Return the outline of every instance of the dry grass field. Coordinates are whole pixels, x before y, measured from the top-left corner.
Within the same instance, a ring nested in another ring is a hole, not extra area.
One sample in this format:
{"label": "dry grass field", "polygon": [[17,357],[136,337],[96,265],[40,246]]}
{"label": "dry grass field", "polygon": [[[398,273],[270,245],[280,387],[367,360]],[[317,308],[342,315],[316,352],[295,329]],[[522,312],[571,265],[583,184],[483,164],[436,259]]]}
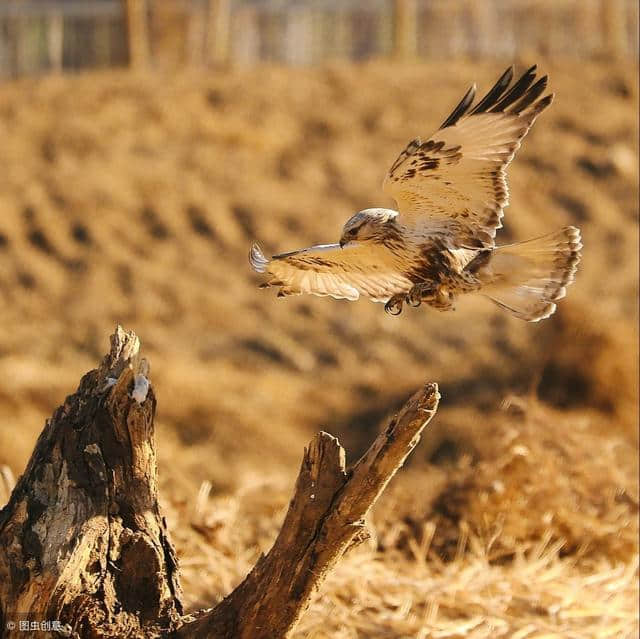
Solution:
{"label": "dry grass field", "polygon": [[252,70],[139,76],[121,72],[27,79],[0,86],[0,463],[20,474],[46,418],[109,347],[106,339],[117,322],[140,335],[159,401],[157,421],[163,499],[181,560],[186,602],[190,608],[215,603],[234,586],[272,542],[284,514],[304,445],[319,428],[337,435],[353,460],[371,441],[385,417],[427,379],[440,382],[442,406],[419,447],[372,514],[373,539],[348,553],[302,620],[296,638],[630,638],[638,635],[638,404],[638,68],[631,63],[542,63],[557,101],[537,122],[510,170],[511,201],[499,239],[504,243],[536,236],[571,223],[582,228],[585,248],[577,279],[554,317],[535,325],[510,318],[482,298],[461,300],[456,311],[445,315],[424,307],[390,318],[379,305],[303,297],[280,300],[260,289],[246,259],[250,243],[257,238],[270,253],[338,239],[341,224],[353,211],[391,203],[379,188],[385,172],[407,140],[433,131],[472,81],[485,88],[504,69],[488,63],[342,66],[297,70],[262,66]]}

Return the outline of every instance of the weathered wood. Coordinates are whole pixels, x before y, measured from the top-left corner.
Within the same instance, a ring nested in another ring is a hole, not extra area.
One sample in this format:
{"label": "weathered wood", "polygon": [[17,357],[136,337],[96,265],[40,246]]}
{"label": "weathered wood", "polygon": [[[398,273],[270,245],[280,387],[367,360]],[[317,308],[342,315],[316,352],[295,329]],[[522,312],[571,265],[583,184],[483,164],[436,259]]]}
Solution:
{"label": "weathered wood", "polygon": [[230,57],[230,51],[231,7],[230,0],[209,0],[209,9],[207,42],[207,46],[210,63],[214,65],[221,65],[227,63]]}
{"label": "weathered wood", "polygon": [[207,17],[206,5],[199,2],[189,6],[188,11],[186,38],[186,57],[190,65],[194,67],[200,67],[204,62],[204,52],[206,35]]}
{"label": "weathered wood", "polygon": [[345,470],[345,453],[337,439],[324,432],[318,434],[305,452],[293,497],[279,535],[269,553],[262,557],[244,581],[214,609],[185,625],[177,632],[178,637],[193,638],[275,639],[288,636],[329,572],[350,544],[366,537],[364,517],[418,442],[422,431],[435,413],[439,398],[437,384],[428,384],[411,398],[377,438],[362,458],[349,470]]}
{"label": "weathered wood", "polygon": [[607,0],[602,5],[602,16],[603,34],[607,53],[613,58],[617,59],[622,58],[628,49],[627,45],[628,41],[626,29],[628,20],[627,11],[627,2],[624,0]]}
{"label": "weathered wood", "polygon": [[64,23],[63,13],[58,12],[48,16],[47,27],[47,48],[50,68],[53,73],[61,73],[63,66]]}
{"label": "weathered wood", "polygon": [[[148,378],[148,363],[139,357],[139,341],[135,334],[118,327],[111,339],[111,349],[99,368],[84,375],[78,388],[48,420],[25,471],[0,514],[0,628],[23,619],[59,621],[73,638],[178,638],[276,639],[289,636],[312,597],[346,549],[366,536],[364,517],[419,440],[421,432],[436,411],[439,396],[436,384],[428,384],[415,394],[383,430],[363,457],[351,468],[346,470],[344,450],[335,438],[321,431],[305,451],[292,502],[271,552],[261,558],[245,580],[215,608],[193,615],[183,615],[176,557],[158,501],[154,421],[156,400]],[[18,627],[5,633],[7,637],[25,636]]]}
{"label": "weathered wood", "polygon": [[[119,328],[112,337],[111,350],[98,369],[85,374],[78,389],[52,415],[40,437],[24,474],[19,480],[6,507],[0,513],[0,628],[24,614],[35,620],[58,620],[83,637],[151,636],[150,632],[174,627],[182,611],[175,553],[157,502],[156,450],[153,423],[156,401],[151,387],[145,396],[130,397],[136,381],[144,387],[144,378],[135,375],[132,366],[137,364],[139,338]],[[21,636],[19,629],[7,636]]]}
{"label": "weathered wood", "polygon": [[260,59],[260,37],[259,14],[255,6],[242,6],[235,11],[234,20],[236,37],[233,46],[233,60],[234,64],[239,66],[244,65],[253,64]]}
{"label": "weathered wood", "polygon": [[151,55],[150,49],[149,21],[147,0],[124,0],[125,4],[129,61],[131,68],[140,70],[149,67]]}
{"label": "weathered wood", "polygon": [[417,51],[417,5],[416,0],[394,0],[394,56],[399,59],[408,60],[415,58]]}

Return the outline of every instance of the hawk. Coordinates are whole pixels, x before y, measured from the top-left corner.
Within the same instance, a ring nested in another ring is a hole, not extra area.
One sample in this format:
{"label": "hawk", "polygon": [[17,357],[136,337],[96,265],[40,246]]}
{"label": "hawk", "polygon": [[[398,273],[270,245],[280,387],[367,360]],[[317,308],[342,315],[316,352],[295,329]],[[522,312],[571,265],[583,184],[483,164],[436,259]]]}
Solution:
{"label": "hawk", "polygon": [[358,212],[345,223],[339,243],[314,246],[266,258],[257,244],[252,245],[249,257],[253,269],[268,276],[262,287],[279,286],[278,296],[309,294],[354,300],[362,296],[385,304],[385,310],[394,315],[400,314],[405,303],[414,307],[424,303],[442,311],[453,309],[456,296],[466,293],[481,293],[515,317],[532,322],[549,317],[573,280],[582,247],[579,229],[570,226],[535,239],[497,247],[494,240],[508,202],[506,168],[535,120],[553,101],[553,93],[542,97],[547,85],[547,75],[536,80],[536,66],[532,67],[513,83],[513,66],[506,70],[486,95],[474,105],[475,85],[471,87],[435,133],[427,140],[413,139],[393,163],[383,182],[383,190],[395,199],[399,211],[375,207]]}

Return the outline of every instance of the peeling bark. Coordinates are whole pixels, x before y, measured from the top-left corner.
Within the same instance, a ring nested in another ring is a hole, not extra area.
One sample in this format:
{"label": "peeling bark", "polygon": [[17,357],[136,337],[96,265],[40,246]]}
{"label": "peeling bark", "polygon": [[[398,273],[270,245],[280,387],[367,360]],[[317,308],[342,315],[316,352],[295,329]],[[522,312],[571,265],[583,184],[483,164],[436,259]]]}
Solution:
{"label": "peeling bark", "polygon": [[146,637],[257,639],[276,639],[289,636],[315,593],[348,546],[366,537],[364,517],[419,440],[420,434],[435,413],[439,397],[436,384],[428,384],[409,400],[358,462],[347,471],[344,450],[333,436],[321,431],[305,451],[293,498],[280,532],[270,552],[259,561],[243,582],[215,608],[192,615],[183,615],[176,557],[158,501],[154,423],[156,400],[148,378],[148,363],[139,359],[139,342],[135,334],[118,328],[111,339],[111,350],[98,369],[85,374],[76,393],[68,397],[46,424],[25,471],[0,514],[0,625],[6,637],[26,637],[25,632],[7,630],[7,622],[19,619],[58,620],[65,626],[67,636],[94,638]]}

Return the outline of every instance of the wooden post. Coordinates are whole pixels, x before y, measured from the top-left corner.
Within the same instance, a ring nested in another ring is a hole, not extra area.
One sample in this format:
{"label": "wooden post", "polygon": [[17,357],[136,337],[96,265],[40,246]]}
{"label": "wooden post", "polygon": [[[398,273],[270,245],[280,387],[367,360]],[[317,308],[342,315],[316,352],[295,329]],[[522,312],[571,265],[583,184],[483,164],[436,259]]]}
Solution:
{"label": "wooden post", "polygon": [[286,63],[294,65],[308,64],[310,62],[311,44],[311,23],[309,10],[304,8],[300,8],[296,10],[290,10],[285,13],[284,56]]}
{"label": "wooden post", "polygon": [[144,69],[149,67],[151,57],[150,52],[149,27],[148,4],[147,0],[125,0],[125,5],[127,23],[128,46],[130,67],[137,70]]}
{"label": "wooden post", "polygon": [[478,2],[472,0],[465,5],[470,17],[472,33],[471,36],[471,41],[467,46],[467,51],[470,51],[474,57],[483,57],[495,52],[495,32],[496,8],[492,3],[484,2]]}
{"label": "wooden post", "polygon": [[209,13],[207,35],[207,47],[209,54],[209,61],[213,66],[223,65],[229,62],[230,54],[231,3],[231,0],[209,0]]}
{"label": "wooden post", "polygon": [[628,41],[626,29],[626,0],[603,0],[602,7],[603,14],[602,18],[603,32],[605,47],[605,52],[614,59],[620,59],[626,54],[628,46]]}
{"label": "wooden post", "polygon": [[377,44],[376,49],[376,57],[390,57],[394,49],[394,41],[393,22],[394,10],[388,5],[386,5],[376,13],[377,26],[376,33]]}
{"label": "wooden post", "polygon": [[200,66],[204,61],[204,49],[206,34],[206,25],[207,21],[206,16],[205,6],[201,0],[194,2],[191,0],[188,5],[189,15],[187,25],[187,36],[186,40],[187,50],[187,58],[190,65],[195,66]]}
{"label": "wooden post", "polygon": [[47,43],[49,66],[52,72],[57,73],[61,73],[63,66],[64,25],[64,19],[61,12],[57,11],[49,16],[47,24]]}
{"label": "wooden post", "polygon": [[[594,6],[594,0],[583,0],[575,9],[575,20],[574,18],[575,31],[573,44],[581,56],[593,57],[595,47],[594,44],[597,44],[599,23],[600,21]],[[567,34],[565,34],[565,39],[567,38]]]}
{"label": "wooden post", "polygon": [[394,0],[394,56],[399,59],[404,60],[410,60],[415,58],[417,53],[417,0]]}
{"label": "wooden post", "polygon": [[251,64],[258,60],[260,55],[260,33],[258,21],[258,14],[255,6],[246,6],[238,9],[234,15],[234,19],[237,30],[237,37],[233,48],[234,64]]}

